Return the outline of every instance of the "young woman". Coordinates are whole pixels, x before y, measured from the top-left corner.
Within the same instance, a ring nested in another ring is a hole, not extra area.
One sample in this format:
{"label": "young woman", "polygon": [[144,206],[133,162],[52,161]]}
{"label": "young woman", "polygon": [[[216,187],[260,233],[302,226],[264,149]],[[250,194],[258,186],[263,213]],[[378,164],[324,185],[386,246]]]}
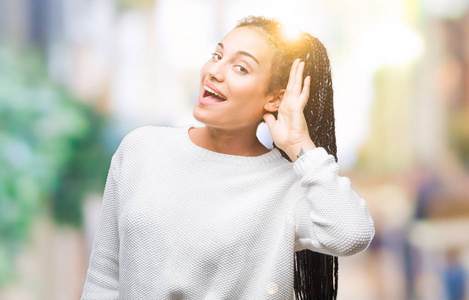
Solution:
{"label": "young woman", "polygon": [[[260,17],[247,17],[225,36],[201,71],[200,94],[193,115],[206,126],[172,128],[152,126],[138,128],[125,137],[112,159],[103,199],[102,210],[97,230],[82,299],[335,299],[337,294],[337,257],[355,254],[367,248],[374,234],[374,227],[365,202],[352,189],[348,178],[338,176],[330,68],[325,48],[317,39],[306,33],[294,40],[284,38],[282,24]],[[262,121],[266,122],[272,135],[275,147],[271,151],[263,146],[256,137],[256,129]]]}

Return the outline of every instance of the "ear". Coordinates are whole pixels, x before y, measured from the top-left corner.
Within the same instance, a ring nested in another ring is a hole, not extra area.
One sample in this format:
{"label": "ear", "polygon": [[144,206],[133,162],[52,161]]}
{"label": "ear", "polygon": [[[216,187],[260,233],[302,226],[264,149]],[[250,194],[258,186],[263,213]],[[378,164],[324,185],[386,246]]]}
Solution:
{"label": "ear", "polygon": [[283,97],[285,93],[285,89],[282,89],[277,92],[273,94],[269,97],[267,102],[264,107],[265,110],[269,112],[277,112],[281,104]]}

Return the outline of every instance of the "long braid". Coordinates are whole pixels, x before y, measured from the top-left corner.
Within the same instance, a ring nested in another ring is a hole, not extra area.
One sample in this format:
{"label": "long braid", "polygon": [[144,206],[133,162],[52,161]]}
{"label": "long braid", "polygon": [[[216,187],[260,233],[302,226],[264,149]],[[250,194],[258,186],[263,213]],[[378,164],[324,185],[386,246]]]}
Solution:
{"label": "long braid", "polygon": [[[296,58],[300,58],[305,62],[304,77],[311,76],[311,83],[309,99],[304,109],[304,113],[311,139],[317,147],[322,147],[337,160],[337,152],[335,130],[335,123],[333,103],[333,93],[330,64],[325,47],[318,39],[307,33],[304,34],[304,39],[293,42],[283,40],[280,33],[280,24],[276,21],[260,17],[247,17],[239,22],[237,27],[250,26],[263,34],[268,42],[272,45],[275,52],[272,69],[272,76],[267,93],[279,88],[283,88],[287,85],[291,65]],[[294,263],[294,281],[295,299],[300,300],[333,300],[337,299],[338,281],[338,257],[307,250],[295,252]],[[287,154],[274,145],[285,159],[290,160]]]}
{"label": "long braid", "polygon": [[[333,93],[330,64],[325,47],[318,39],[306,34],[305,39],[309,41],[311,46],[308,52],[302,57],[305,62],[305,66],[304,77],[311,76],[310,96],[304,110],[305,118],[307,123],[310,136],[317,147],[322,147],[337,160],[337,151],[335,133],[335,122],[333,104]],[[296,252],[295,275],[295,280],[294,284],[296,299],[307,300],[314,299],[323,300],[336,299],[338,286],[338,258],[336,257],[307,250],[304,250]]]}
{"label": "long braid", "polygon": [[334,156],[337,162],[337,152],[335,132],[335,123],[333,103],[333,92],[330,65],[326,50],[322,43],[317,39],[307,34],[305,38],[311,40],[311,51],[312,55],[306,60],[305,71],[305,76],[312,75],[312,81],[310,98],[305,107],[304,112],[310,135],[316,146],[325,148],[328,153]]}

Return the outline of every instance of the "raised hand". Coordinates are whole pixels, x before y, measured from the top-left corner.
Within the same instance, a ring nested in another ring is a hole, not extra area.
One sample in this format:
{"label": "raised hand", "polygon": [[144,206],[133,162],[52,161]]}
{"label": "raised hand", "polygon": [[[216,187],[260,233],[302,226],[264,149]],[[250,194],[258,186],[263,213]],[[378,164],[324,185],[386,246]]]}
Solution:
{"label": "raised hand", "polygon": [[300,59],[296,59],[292,65],[288,83],[280,105],[278,111],[277,119],[270,113],[266,113],[263,117],[268,126],[273,139],[274,143],[288,155],[292,161],[296,160],[297,156],[301,149],[305,150],[316,147],[309,135],[307,126],[303,111],[309,96],[311,76],[306,77],[302,88],[304,64]]}

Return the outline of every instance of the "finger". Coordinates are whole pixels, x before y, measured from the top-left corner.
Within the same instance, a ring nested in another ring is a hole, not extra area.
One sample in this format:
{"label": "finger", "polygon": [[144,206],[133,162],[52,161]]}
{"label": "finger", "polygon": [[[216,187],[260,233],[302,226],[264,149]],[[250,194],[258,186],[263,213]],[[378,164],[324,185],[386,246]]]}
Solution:
{"label": "finger", "polygon": [[293,63],[292,64],[289,76],[289,78],[286,89],[286,93],[290,92],[292,88],[295,77],[296,70],[300,61],[300,59],[295,59]]}
{"label": "finger", "polygon": [[298,66],[295,75],[294,74],[295,78],[292,88],[292,93],[295,95],[300,95],[302,91],[303,73],[303,72],[305,64],[302,60],[302,62],[300,62]]}
{"label": "finger", "polygon": [[265,113],[263,116],[264,121],[265,121],[269,128],[269,130],[271,130],[276,120],[274,116],[272,115],[274,114],[269,113]]}
{"label": "finger", "polygon": [[290,93],[293,87],[293,86],[295,79],[296,70],[297,70],[300,59],[295,59],[295,60],[292,65],[290,72],[289,78],[286,89],[286,93]]}
{"label": "finger", "polygon": [[301,107],[304,108],[308,100],[310,92],[311,82],[311,76],[307,76],[304,81],[304,84],[303,89],[301,95]]}

